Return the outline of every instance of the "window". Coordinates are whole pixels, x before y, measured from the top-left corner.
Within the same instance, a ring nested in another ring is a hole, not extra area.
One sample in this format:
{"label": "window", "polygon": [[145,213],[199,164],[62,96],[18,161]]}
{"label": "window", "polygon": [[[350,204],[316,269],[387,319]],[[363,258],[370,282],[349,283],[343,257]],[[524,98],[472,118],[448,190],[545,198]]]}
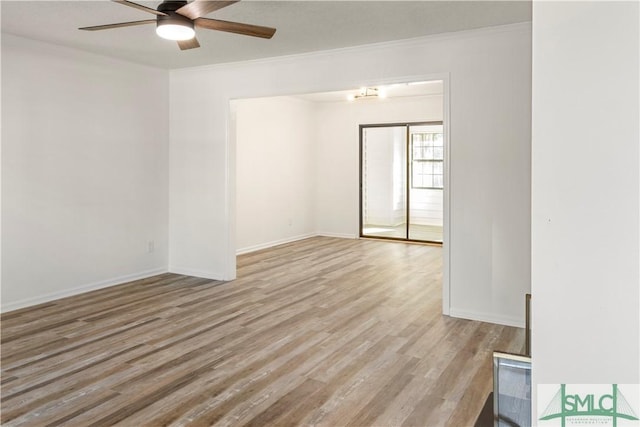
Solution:
{"label": "window", "polygon": [[411,151],[412,155],[411,168],[411,187],[417,189],[443,189],[443,181],[444,140],[442,132],[419,132],[411,134]]}

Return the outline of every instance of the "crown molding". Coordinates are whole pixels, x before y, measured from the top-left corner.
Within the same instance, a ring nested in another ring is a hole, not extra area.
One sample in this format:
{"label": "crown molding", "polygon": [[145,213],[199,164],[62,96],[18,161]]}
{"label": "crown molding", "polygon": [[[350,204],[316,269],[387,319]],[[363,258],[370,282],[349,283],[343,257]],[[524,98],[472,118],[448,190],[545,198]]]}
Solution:
{"label": "crown molding", "polygon": [[519,23],[453,32],[443,33],[406,39],[382,42],[334,49],[317,51],[250,60],[183,68],[178,68],[169,70],[171,74],[176,73],[183,73],[225,70],[255,66],[293,62],[309,59],[320,59],[337,55],[373,52],[385,49],[414,48],[425,45],[447,41],[467,40],[507,33],[532,32],[532,23],[528,21]]}

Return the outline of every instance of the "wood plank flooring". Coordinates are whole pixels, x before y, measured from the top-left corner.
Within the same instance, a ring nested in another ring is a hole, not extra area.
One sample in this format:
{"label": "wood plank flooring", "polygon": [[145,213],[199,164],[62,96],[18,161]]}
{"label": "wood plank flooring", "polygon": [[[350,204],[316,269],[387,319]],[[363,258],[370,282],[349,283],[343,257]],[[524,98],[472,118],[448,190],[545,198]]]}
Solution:
{"label": "wood plank flooring", "polygon": [[422,245],[317,237],[238,257],[238,280],[226,283],[172,274],[165,274],[8,313],[2,315],[1,421],[3,426],[160,426],[164,425],[275,426],[472,426],[492,385],[491,351],[522,352],[525,333],[519,329],[441,316],[441,248]]}

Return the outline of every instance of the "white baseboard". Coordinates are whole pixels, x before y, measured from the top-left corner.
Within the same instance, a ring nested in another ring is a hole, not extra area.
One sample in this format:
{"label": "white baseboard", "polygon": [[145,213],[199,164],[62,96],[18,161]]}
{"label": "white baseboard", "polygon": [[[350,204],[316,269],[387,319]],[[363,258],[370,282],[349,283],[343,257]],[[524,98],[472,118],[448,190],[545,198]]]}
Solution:
{"label": "white baseboard", "polygon": [[174,267],[169,267],[168,272],[178,274],[195,277],[208,279],[213,280],[225,280],[222,274],[220,274],[191,269],[186,268]]}
{"label": "white baseboard", "polygon": [[496,324],[521,328],[525,328],[525,323],[524,318],[517,318],[509,316],[505,316],[493,313],[487,313],[456,309],[451,307],[448,314],[452,317],[479,321]]}
{"label": "white baseboard", "polygon": [[319,232],[318,231],[317,236],[330,237],[340,238],[349,239],[358,239],[358,235],[354,234],[335,233],[329,232]]}
{"label": "white baseboard", "polygon": [[24,299],[17,301],[4,304],[0,307],[0,311],[3,313],[39,304],[44,303],[71,296],[91,291],[121,284],[132,281],[146,278],[168,272],[166,268],[158,268],[112,278],[72,288]]}
{"label": "white baseboard", "polygon": [[236,251],[236,255],[240,255],[260,250],[265,249],[279,245],[293,242],[317,236],[319,234],[313,233],[307,233],[309,234],[300,235],[268,242],[243,248],[237,249]]}

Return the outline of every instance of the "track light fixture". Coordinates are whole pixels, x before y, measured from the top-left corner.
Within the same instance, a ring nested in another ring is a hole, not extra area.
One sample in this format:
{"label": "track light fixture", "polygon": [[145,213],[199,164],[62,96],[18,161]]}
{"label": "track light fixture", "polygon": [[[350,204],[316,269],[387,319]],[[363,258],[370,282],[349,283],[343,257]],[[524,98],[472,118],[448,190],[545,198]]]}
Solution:
{"label": "track light fixture", "polygon": [[362,87],[357,94],[351,94],[347,95],[347,100],[352,101],[360,99],[382,98],[380,99],[386,98],[386,92],[383,88],[367,87]]}

